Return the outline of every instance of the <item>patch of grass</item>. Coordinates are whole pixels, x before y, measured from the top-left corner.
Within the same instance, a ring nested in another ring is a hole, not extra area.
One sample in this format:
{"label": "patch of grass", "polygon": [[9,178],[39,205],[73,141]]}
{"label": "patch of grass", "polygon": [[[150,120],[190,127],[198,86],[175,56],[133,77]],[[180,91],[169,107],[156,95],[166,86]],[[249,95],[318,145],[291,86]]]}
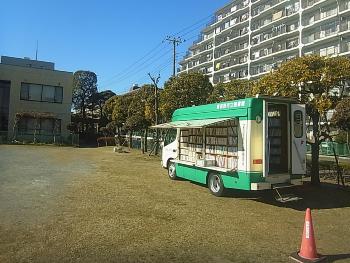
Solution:
{"label": "patch of grass", "polygon": [[[312,208],[317,242],[319,253],[330,254],[345,262],[350,260],[348,238],[350,234],[350,194],[325,183],[317,188],[307,185],[297,188],[288,189],[283,192],[292,192],[304,199],[295,203],[283,204],[276,202],[272,191],[258,192],[231,191],[227,198],[217,198],[211,195],[206,187],[183,180],[179,181],[169,181],[165,170],[160,167],[159,157],[143,155],[138,150],[127,153],[112,153],[112,147],[93,149],[34,147],[25,146],[31,155],[40,148],[40,157],[57,165],[61,162],[63,168],[72,167],[66,176],[62,186],[55,185],[51,187],[61,188],[58,193],[52,194],[51,199],[26,204],[24,198],[34,198],[25,194],[25,190],[20,188],[25,177],[20,177],[6,186],[18,192],[18,202],[23,202],[26,206],[19,206],[17,213],[21,214],[26,209],[32,209],[31,220],[12,218],[8,211],[11,207],[2,205],[3,212],[0,216],[0,262],[199,262],[290,262],[288,256],[299,249],[306,207]],[[13,149],[24,150],[18,146],[6,146],[7,153]],[[47,174],[47,179],[59,176],[59,172]],[[27,164],[26,169],[35,169],[35,164]],[[51,190],[40,188],[38,192]],[[13,160],[13,165],[22,165]]]}

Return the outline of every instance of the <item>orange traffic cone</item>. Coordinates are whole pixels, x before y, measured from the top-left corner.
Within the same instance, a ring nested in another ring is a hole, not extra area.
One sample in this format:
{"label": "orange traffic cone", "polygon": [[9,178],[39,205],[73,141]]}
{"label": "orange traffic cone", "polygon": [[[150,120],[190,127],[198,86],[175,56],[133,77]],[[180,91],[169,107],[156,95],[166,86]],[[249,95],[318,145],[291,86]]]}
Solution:
{"label": "orange traffic cone", "polygon": [[307,207],[305,218],[301,247],[299,252],[295,253],[293,253],[290,257],[295,261],[304,263],[305,262],[319,262],[325,259],[327,257],[322,256],[317,253],[315,240],[312,219],[311,214],[311,210]]}

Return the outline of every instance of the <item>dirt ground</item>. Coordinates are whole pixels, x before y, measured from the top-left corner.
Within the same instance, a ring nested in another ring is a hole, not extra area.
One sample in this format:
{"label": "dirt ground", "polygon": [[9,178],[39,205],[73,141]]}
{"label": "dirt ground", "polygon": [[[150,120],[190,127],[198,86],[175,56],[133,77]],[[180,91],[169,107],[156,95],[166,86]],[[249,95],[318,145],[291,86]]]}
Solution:
{"label": "dirt ground", "polygon": [[166,171],[161,168],[158,158],[143,155],[138,151],[127,153],[113,153],[110,147],[97,149],[61,148],[45,146],[0,146],[0,262],[221,262],[290,262],[288,256],[299,249],[304,220],[305,207],[312,208],[317,247],[320,253],[328,255],[328,262],[350,262],[350,193],[325,183],[317,189],[307,185],[296,189],[282,190],[286,192],[291,192],[304,199],[295,203],[282,204],[275,201],[273,192],[251,193],[232,191],[228,197],[218,198],[211,195],[206,187],[186,181],[172,181],[167,178]]}

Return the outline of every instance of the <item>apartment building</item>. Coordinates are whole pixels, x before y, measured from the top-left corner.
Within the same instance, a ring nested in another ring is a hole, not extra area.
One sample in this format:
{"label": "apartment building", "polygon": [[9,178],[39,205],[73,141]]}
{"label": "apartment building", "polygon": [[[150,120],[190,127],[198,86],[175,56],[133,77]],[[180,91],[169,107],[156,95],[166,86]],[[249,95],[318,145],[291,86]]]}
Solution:
{"label": "apartment building", "polygon": [[[33,60],[2,56],[0,66],[0,133],[2,140],[6,139],[11,140],[15,137],[19,140],[33,141],[34,132],[38,141],[41,142],[65,141],[69,135],[67,128],[67,124],[71,121],[71,113],[73,73],[69,72],[55,70],[55,63]],[[19,114],[23,115],[18,119]]]}
{"label": "apartment building", "polygon": [[180,64],[179,72],[201,72],[208,75],[212,83],[227,82],[234,78],[249,79],[257,78],[276,68],[283,62],[299,56],[314,54],[326,56],[350,55],[350,0],[234,0],[216,12],[212,23],[202,30],[199,39],[194,42]]}

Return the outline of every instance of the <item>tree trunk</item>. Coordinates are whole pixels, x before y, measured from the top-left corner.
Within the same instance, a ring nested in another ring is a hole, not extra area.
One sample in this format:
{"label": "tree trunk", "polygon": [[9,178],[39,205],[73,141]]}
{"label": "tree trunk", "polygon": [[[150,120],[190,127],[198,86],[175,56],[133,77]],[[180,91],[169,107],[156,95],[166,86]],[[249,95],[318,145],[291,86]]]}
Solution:
{"label": "tree trunk", "polygon": [[56,131],[57,123],[57,119],[54,119],[54,123],[53,136],[53,143],[56,144]]}
{"label": "tree trunk", "polygon": [[144,144],[145,152],[149,151],[148,150],[148,128],[146,128],[145,131],[145,142]]}
{"label": "tree trunk", "polygon": [[133,135],[132,129],[129,134],[129,148],[132,149],[132,133]]}
{"label": "tree trunk", "polygon": [[319,151],[320,147],[319,138],[319,121],[320,117],[319,112],[315,113],[311,116],[313,124],[313,130],[314,142],[311,146],[312,159],[311,168],[311,183],[314,185],[319,185],[320,183],[319,170]]}
{"label": "tree trunk", "polygon": [[121,127],[117,127],[118,131],[117,129],[118,136],[118,140],[119,146],[122,146],[123,145],[121,137]]}
{"label": "tree trunk", "polygon": [[143,136],[141,131],[141,146],[142,154],[146,153],[145,152],[144,145],[144,133]]}
{"label": "tree trunk", "polygon": [[33,141],[35,145],[36,143],[36,137],[38,126],[38,121],[39,121],[36,117],[35,122],[34,136]]}
{"label": "tree trunk", "polygon": [[155,155],[158,155],[159,149],[159,129],[157,129],[156,132],[156,137],[155,144],[156,142],[155,149]]}
{"label": "tree trunk", "polygon": [[13,130],[13,139],[11,140],[16,141],[17,139],[18,123],[20,120],[19,118],[15,117],[14,121]]}

